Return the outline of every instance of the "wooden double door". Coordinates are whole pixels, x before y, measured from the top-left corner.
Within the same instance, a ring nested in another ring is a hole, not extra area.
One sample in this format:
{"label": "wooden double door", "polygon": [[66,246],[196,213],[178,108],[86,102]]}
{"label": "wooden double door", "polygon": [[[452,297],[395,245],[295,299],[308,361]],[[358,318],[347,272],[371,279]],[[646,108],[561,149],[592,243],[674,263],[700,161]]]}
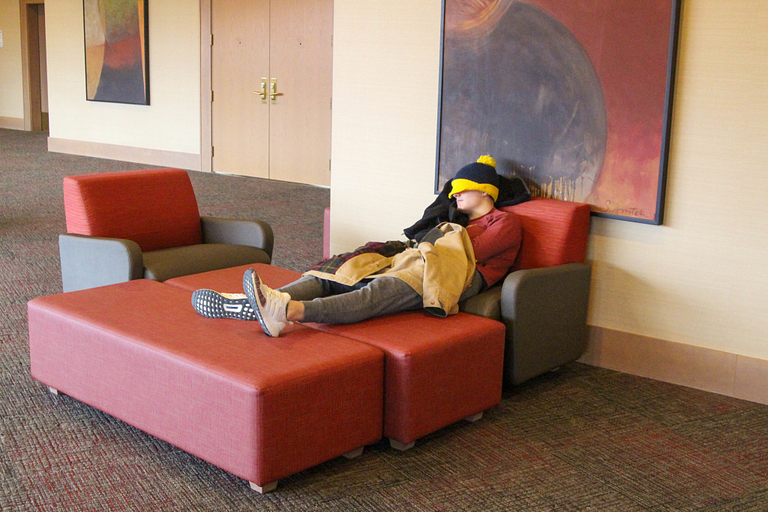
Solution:
{"label": "wooden double door", "polygon": [[333,0],[211,0],[212,49],[211,62],[212,104],[211,110],[212,170],[217,172],[326,186],[330,183]]}

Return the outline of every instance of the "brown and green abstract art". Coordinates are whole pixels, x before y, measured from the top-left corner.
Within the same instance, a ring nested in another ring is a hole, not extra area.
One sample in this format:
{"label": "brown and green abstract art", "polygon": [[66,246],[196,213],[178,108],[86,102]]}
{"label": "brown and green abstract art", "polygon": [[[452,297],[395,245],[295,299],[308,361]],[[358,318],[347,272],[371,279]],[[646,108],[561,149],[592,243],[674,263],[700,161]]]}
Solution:
{"label": "brown and green abstract art", "polygon": [[86,75],[86,99],[96,101],[149,105],[149,84],[147,0],[84,0],[84,20]]}

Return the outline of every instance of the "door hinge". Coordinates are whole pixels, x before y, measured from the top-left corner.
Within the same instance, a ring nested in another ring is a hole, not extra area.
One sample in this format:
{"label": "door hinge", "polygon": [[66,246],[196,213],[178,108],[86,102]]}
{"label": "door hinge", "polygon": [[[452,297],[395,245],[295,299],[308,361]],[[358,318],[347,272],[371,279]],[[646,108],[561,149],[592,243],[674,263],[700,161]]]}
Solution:
{"label": "door hinge", "polygon": [[214,36],[212,32],[211,34],[210,45],[213,46],[214,42]]}
{"label": "door hinge", "polygon": [[212,144],[211,151],[211,157],[213,157],[215,152],[215,148]]}
{"label": "door hinge", "polygon": [[214,100],[214,91],[211,91],[211,102],[215,101]]}

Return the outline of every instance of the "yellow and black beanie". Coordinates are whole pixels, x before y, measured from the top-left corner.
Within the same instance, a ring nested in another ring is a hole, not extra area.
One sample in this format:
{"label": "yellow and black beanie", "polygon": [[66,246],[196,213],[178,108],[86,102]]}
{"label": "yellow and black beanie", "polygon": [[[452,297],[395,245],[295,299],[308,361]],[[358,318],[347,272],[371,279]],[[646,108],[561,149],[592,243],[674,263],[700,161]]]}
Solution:
{"label": "yellow and black beanie", "polygon": [[494,159],[487,155],[483,155],[476,162],[469,164],[459,170],[451,182],[452,189],[449,194],[449,198],[458,193],[469,190],[475,190],[487,193],[495,202],[499,194],[499,179],[495,169],[496,163]]}

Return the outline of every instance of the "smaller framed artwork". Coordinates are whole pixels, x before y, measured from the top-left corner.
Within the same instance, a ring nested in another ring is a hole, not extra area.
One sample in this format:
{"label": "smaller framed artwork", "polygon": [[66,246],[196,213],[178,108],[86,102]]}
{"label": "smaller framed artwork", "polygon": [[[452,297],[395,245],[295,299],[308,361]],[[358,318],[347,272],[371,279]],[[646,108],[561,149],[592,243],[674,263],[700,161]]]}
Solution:
{"label": "smaller framed artwork", "polygon": [[149,105],[149,53],[148,30],[148,0],[83,0],[85,53],[86,89],[86,99],[92,101],[145,105]]}

